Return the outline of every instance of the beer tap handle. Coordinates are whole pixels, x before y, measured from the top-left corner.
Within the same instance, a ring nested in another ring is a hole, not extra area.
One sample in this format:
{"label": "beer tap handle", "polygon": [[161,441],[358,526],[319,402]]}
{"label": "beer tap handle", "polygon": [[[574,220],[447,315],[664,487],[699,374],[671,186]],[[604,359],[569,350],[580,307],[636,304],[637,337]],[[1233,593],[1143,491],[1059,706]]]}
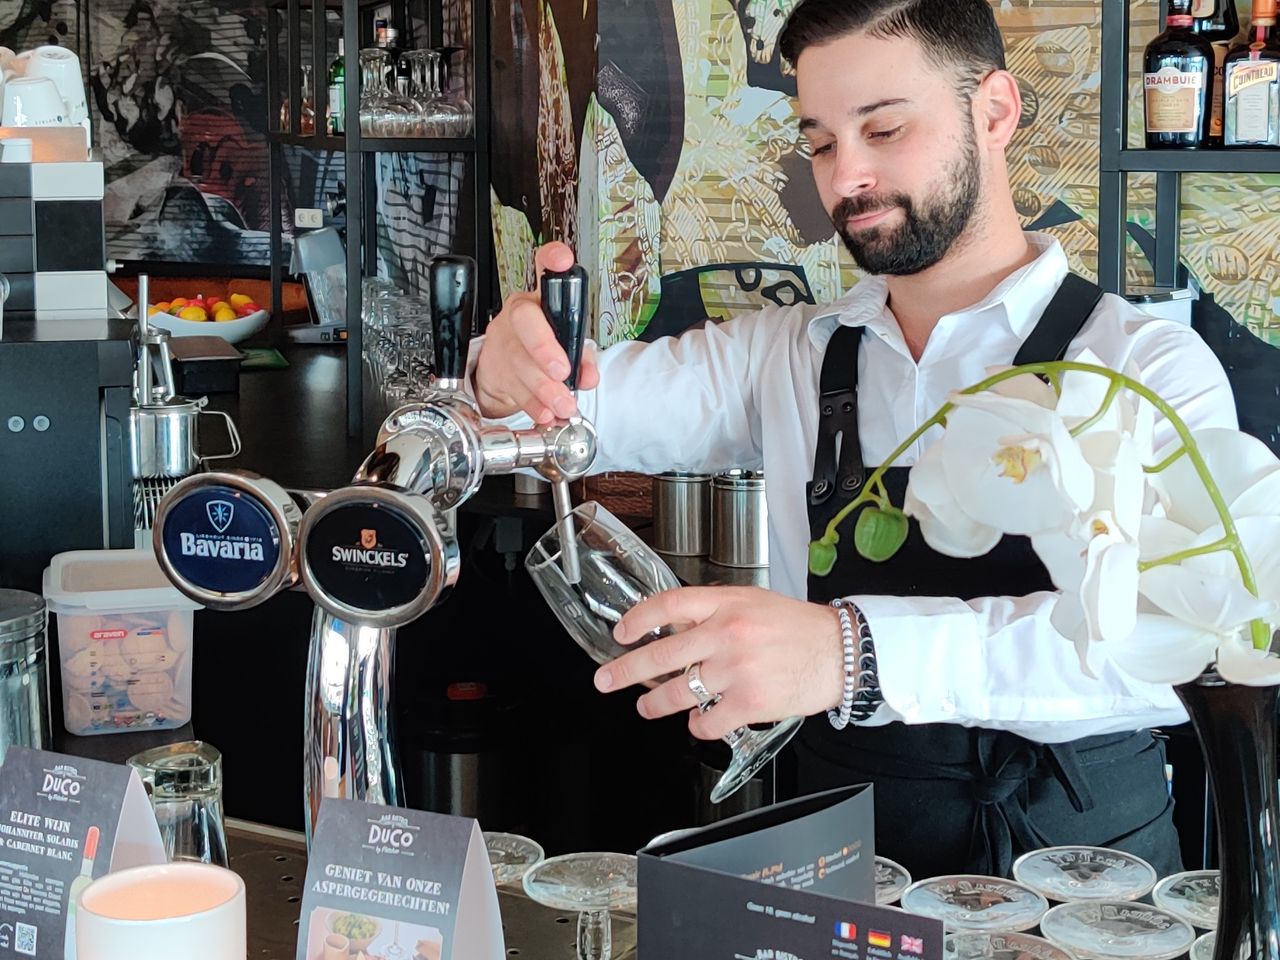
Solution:
{"label": "beer tap handle", "polygon": [[434,258],[429,266],[429,287],[436,387],[446,390],[459,390],[465,374],[470,340],[475,318],[476,263],[471,257],[450,254]]}
{"label": "beer tap handle", "polygon": [[584,267],[576,264],[568,270],[557,272],[548,271],[543,274],[541,282],[541,303],[558,341],[568,357],[570,372],[564,383],[570,390],[576,392],[583,351],[586,327],[586,301],[588,277]]}
{"label": "beer tap handle", "polygon": [[[543,273],[541,284],[541,304],[560,344],[567,354],[570,369],[564,385],[576,393],[584,341],[586,324],[587,273],[581,265],[576,264],[567,271]],[[567,581],[577,584],[581,578],[568,480],[558,472],[552,483],[553,503],[560,530],[562,565]]]}

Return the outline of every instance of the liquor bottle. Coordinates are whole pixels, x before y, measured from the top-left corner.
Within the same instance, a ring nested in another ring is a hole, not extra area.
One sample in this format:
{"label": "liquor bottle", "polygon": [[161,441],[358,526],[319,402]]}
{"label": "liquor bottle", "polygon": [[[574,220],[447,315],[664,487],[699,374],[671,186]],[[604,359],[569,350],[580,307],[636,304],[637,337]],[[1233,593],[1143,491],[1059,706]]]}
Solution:
{"label": "liquor bottle", "polygon": [[1166,28],[1147,46],[1144,56],[1144,90],[1146,145],[1149,149],[1162,148],[1192,149],[1207,146],[1209,142],[1214,58],[1211,43],[1193,32],[1192,0],[1170,0]]}
{"label": "liquor bottle", "polygon": [[1214,53],[1214,71],[1210,139],[1211,146],[1221,146],[1223,142],[1223,128],[1222,117],[1225,86],[1223,70],[1225,59],[1241,28],[1235,0],[1193,0],[1193,31],[1211,42]]}
{"label": "liquor bottle", "polygon": [[389,24],[385,18],[377,18],[375,21],[374,35],[375,41],[375,45],[379,47],[387,47],[387,38],[386,34]]}
{"label": "liquor bottle", "polygon": [[1224,101],[1224,144],[1229,147],[1248,146],[1280,147],[1280,32],[1276,28],[1277,0],[1253,0],[1252,21],[1245,42],[1234,47],[1227,56],[1224,66],[1226,90]]}
{"label": "liquor bottle", "polygon": [[345,104],[345,82],[344,39],[339,37],[337,57],[330,66],[327,79],[327,99],[326,132],[331,135],[342,135],[345,130],[344,116]]}
{"label": "liquor bottle", "polygon": [[98,826],[91,826],[87,831],[80,874],[73,879],[69,888],[68,903],[65,927],[64,954],[65,960],[76,960],[75,938],[76,900],[81,891],[91,883],[100,832]]}
{"label": "liquor bottle", "polygon": [[387,44],[391,57],[391,70],[388,80],[389,86],[402,97],[408,97],[412,87],[411,65],[408,59],[403,56],[404,51],[399,47],[399,31],[393,27],[389,27],[386,32],[387,38]]}

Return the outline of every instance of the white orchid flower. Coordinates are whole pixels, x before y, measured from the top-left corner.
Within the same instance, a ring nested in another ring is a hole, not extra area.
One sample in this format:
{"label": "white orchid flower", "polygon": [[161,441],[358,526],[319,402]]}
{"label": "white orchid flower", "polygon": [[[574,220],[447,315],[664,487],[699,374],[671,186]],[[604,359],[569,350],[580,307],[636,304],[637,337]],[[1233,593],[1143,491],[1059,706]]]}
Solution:
{"label": "white orchid flower", "polygon": [[[1194,432],[1193,438],[1232,516],[1237,517],[1277,514],[1280,510],[1280,461],[1263,442],[1247,434],[1224,428],[1211,428]],[[1218,524],[1220,519],[1209,495],[1189,456],[1184,454],[1164,470],[1152,475],[1151,482],[1158,494],[1166,516],[1171,520],[1198,533]],[[1156,463],[1164,462],[1182,446],[1181,440],[1175,440],[1153,455]]]}
{"label": "white orchid flower", "polygon": [[942,465],[942,441],[930,446],[910,472],[903,508],[908,516],[915,518],[927,543],[936,551],[948,556],[966,558],[980,556],[990,551],[1001,538],[1001,531],[980,523],[967,515],[952,495]]}
{"label": "white orchid flower", "polygon": [[1031,400],[986,393],[972,395],[952,394],[955,407],[948,416],[947,430],[940,441],[942,470],[953,499],[969,519],[1008,534],[1034,534],[1067,526],[1093,501],[1094,472],[1058,414]]}

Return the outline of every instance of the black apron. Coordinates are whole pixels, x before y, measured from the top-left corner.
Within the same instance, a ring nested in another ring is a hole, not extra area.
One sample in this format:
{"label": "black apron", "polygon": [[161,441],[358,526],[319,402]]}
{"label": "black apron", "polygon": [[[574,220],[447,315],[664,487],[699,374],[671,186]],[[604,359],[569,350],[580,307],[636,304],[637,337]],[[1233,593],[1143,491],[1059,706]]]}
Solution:
{"label": "black apron", "polygon": [[[801,795],[858,782],[875,783],[876,853],[900,862],[917,878],[961,872],[1009,876],[1013,858],[1026,851],[1059,844],[1086,844],[1123,849],[1145,858],[1162,877],[1182,869],[1166,779],[1163,743],[1147,731],[1090,737],[1067,744],[1041,745],[1004,731],[945,724],[854,726],[836,732],[823,715],[809,718],[797,736],[795,751],[796,788]],[[904,547],[886,563],[865,560],[852,548],[854,517],[846,518],[838,562],[828,577],[809,576],[808,599],[822,603],[846,595],[953,596],[964,600],[986,596],[1022,596],[1054,586],[1026,537],[1006,536],[985,556],[962,560],[939,555],[927,545],[914,522]],[[808,503],[812,537],[820,538],[830,518],[859,491],[871,471],[863,466],[857,428],[857,368],[862,328],[840,326],[829,343],[822,367],[819,430]],[[1016,356],[1015,364],[1060,359],[1101,298],[1100,288],[1070,273]],[[888,468],[883,479],[893,503],[902,505],[909,467]],[[837,463],[836,434],[843,436]]]}

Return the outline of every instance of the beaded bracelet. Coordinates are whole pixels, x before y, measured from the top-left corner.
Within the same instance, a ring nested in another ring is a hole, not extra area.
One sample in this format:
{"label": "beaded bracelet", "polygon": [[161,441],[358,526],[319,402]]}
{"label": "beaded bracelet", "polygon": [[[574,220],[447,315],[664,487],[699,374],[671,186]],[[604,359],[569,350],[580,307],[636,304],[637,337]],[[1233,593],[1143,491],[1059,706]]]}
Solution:
{"label": "beaded bracelet", "polygon": [[[841,705],[835,709],[828,709],[828,720],[837,731],[843,729],[852,721],[864,721],[870,718],[884,701],[878,681],[875,647],[870,628],[861,610],[854,604],[842,598],[838,598],[830,603],[839,616],[843,648],[844,680]],[[857,625],[857,639],[855,644],[854,621]]]}

